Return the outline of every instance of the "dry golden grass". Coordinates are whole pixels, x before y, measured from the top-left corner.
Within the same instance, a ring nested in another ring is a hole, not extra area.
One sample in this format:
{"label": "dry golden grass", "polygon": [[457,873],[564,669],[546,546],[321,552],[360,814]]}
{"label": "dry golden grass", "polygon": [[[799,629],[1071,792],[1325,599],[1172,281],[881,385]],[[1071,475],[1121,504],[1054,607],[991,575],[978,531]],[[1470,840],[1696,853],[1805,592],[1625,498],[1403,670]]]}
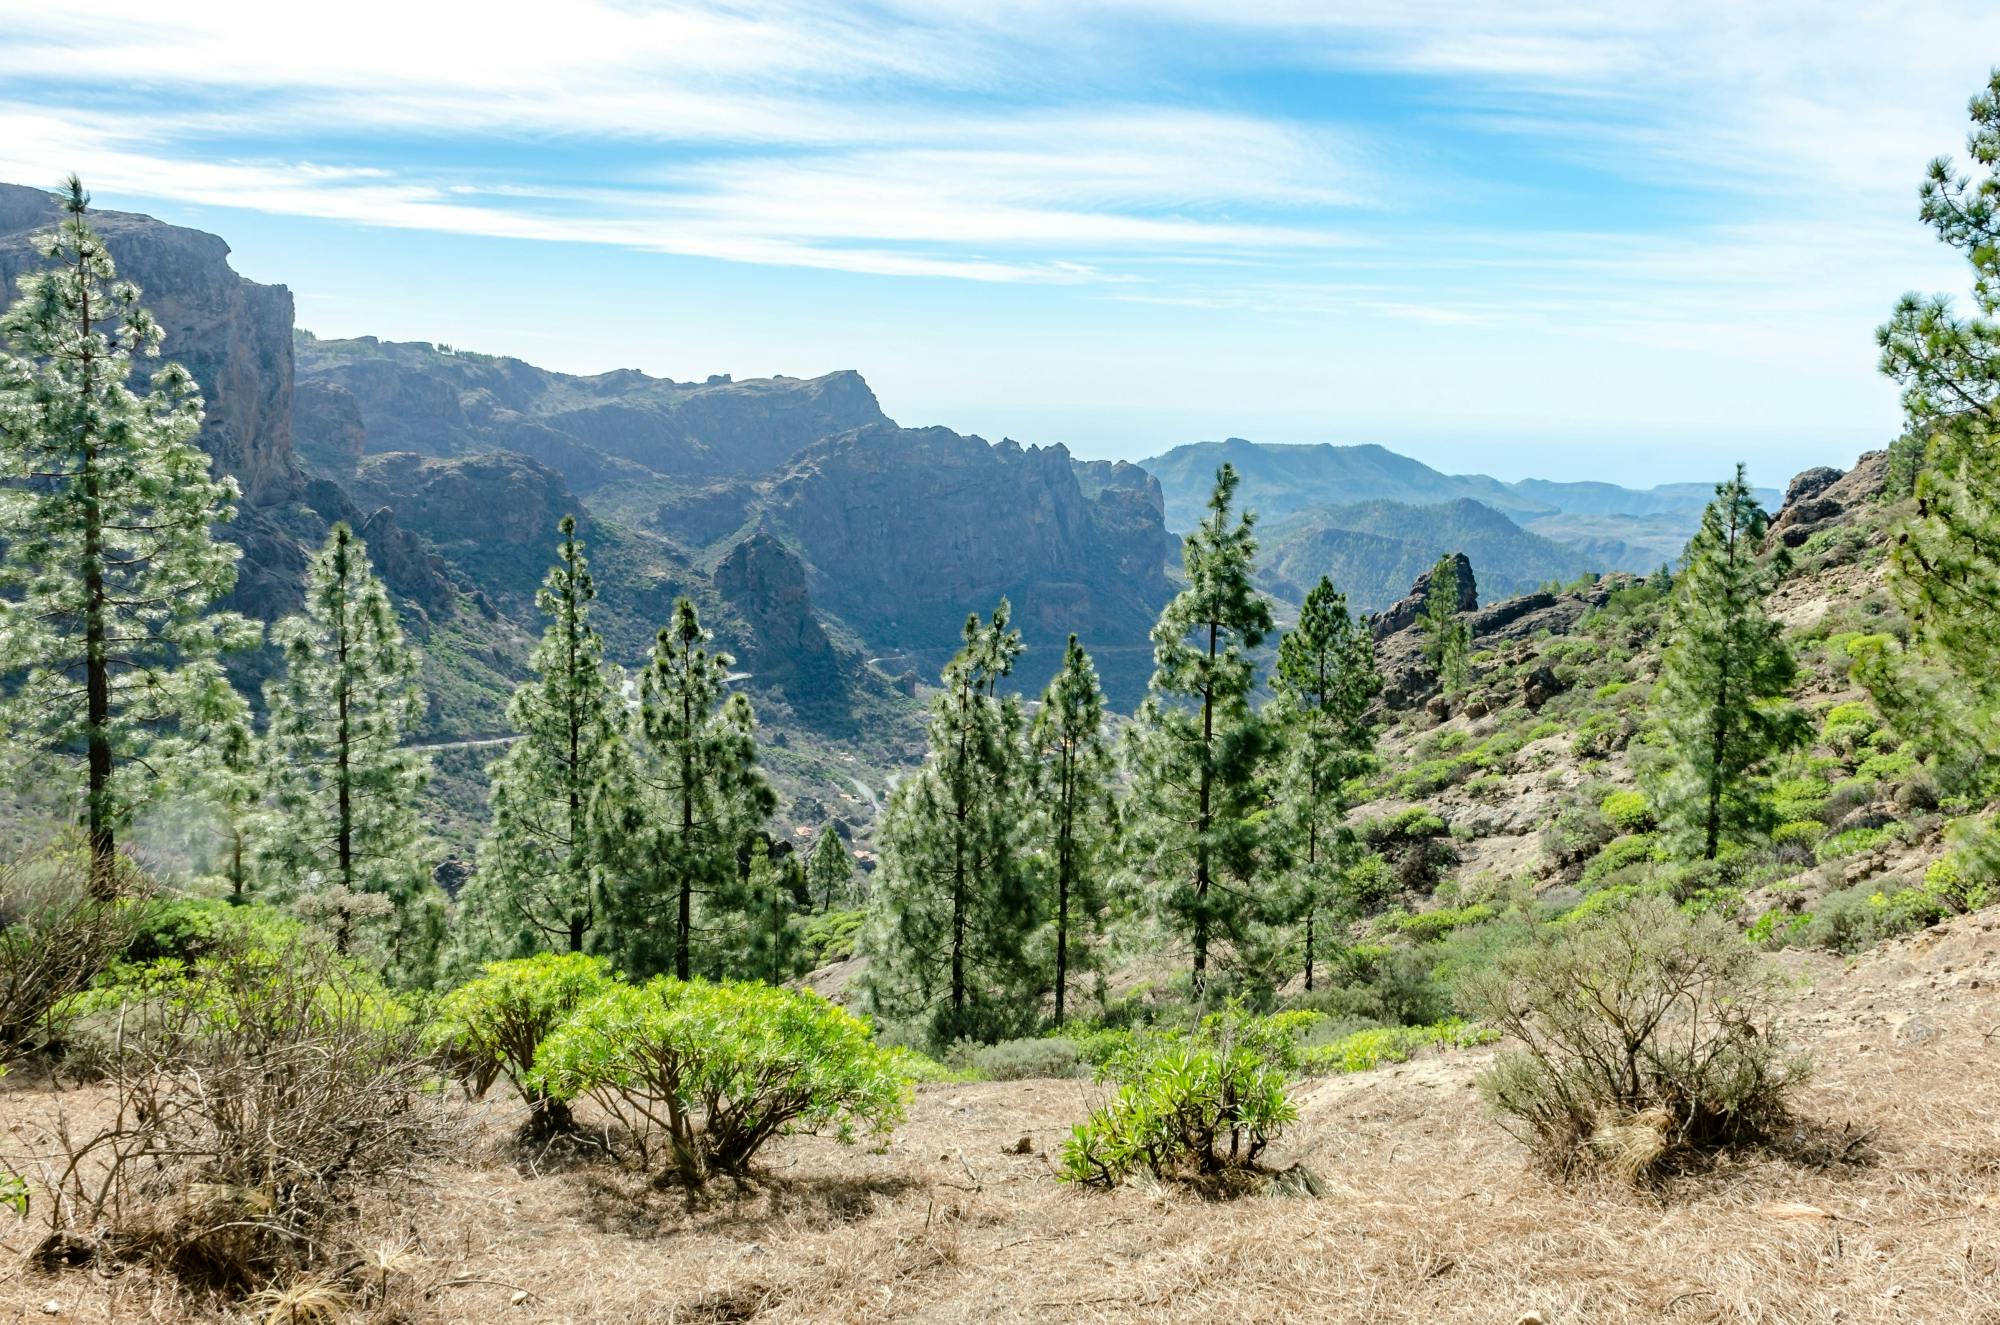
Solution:
{"label": "dry golden grass", "polygon": [[[2000,910],[1904,941],[1847,969],[1831,958],[1786,957],[1803,984],[1793,1023],[1820,1066],[1786,1153],[1734,1157],[1654,1192],[1611,1183],[1555,1189],[1480,1106],[1469,1083],[1484,1054],[1463,1053],[1305,1087],[1302,1124],[1275,1164],[1305,1163],[1325,1184],[1322,1199],[1260,1194],[1221,1202],[1162,1187],[1090,1193],[1054,1182],[1049,1158],[1093,1089],[1075,1081],[926,1087],[886,1153],[800,1138],[777,1147],[758,1182],[689,1212],[680,1195],[580,1158],[507,1151],[508,1118],[488,1119],[483,1152],[433,1172],[419,1191],[372,1205],[355,1235],[348,1321],[666,1322],[1408,1322],[1591,1325],[1608,1322],[1811,1322],[2000,1325]],[[167,1286],[136,1274],[105,1283],[84,1270],[45,1275],[13,1263],[0,1269],[0,1322],[217,1319]],[[28,1132],[45,1093],[0,1092],[0,1120]]]}

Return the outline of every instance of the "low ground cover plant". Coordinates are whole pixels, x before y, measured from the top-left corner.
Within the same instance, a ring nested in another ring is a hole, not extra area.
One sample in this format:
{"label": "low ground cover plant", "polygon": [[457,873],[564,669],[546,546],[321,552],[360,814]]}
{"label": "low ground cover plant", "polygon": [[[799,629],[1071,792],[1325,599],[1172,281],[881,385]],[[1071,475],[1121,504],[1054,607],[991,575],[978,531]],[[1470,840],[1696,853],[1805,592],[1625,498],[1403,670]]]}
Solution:
{"label": "low ground cover plant", "polygon": [[742,1178],[759,1149],[773,1137],[796,1132],[830,1133],[845,1143],[862,1134],[884,1135],[903,1118],[911,1081],[898,1051],[877,1044],[868,1024],[814,994],[754,983],[686,981],[660,977],[644,985],[613,984],[578,1007],[538,1048],[525,1080],[530,1088],[561,1100],[592,1099],[619,1127],[613,1140],[645,1168],[663,1166],[693,1194],[716,1174]]}

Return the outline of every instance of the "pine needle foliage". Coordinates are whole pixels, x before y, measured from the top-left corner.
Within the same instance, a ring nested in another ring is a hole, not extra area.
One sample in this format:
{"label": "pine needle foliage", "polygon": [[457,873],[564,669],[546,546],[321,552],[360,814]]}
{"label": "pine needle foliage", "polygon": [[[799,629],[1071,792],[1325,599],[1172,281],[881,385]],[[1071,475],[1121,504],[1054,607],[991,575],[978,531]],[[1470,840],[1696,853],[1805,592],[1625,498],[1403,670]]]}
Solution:
{"label": "pine needle foliage", "polygon": [[739,851],[775,809],[776,799],[756,762],[755,719],[747,696],[727,690],[733,657],[715,648],[691,599],[677,599],[670,622],[658,634],[651,659],[640,679],[640,702],[624,752],[613,752],[597,804],[598,830],[608,845],[605,908],[608,931],[601,946],[627,973],[640,977],[670,970],[678,979],[718,971],[723,939],[742,918],[731,914],[730,897],[739,895]]}
{"label": "pine needle foliage", "polygon": [[1062,1027],[1067,1016],[1067,989],[1072,969],[1091,958],[1089,942],[1101,924],[1105,902],[1103,880],[1117,830],[1117,811],[1111,788],[1116,769],[1104,725],[1104,699],[1094,665],[1074,634],[1068,637],[1062,668],[1046,687],[1027,738],[1033,778],[1033,834],[1035,849],[1047,876],[1054,947],[1054,1024]]}
{"label": "pine needle foliage", "polygon": [[808,894],[814,906],[822,912],[834,910],[837,905],[849,900],[854,878],[853,857],[846,843],[830,821],[821,830],[815,841],[806,866]]}
{"label": "pine needle foliage", "polygon": [[1459,605],[1461,591],[1456,554],[1447,554],[1439,559],[1431,571],[1420,622],[1423,638],[1423,654],[1447,696],[1463,693],[1470,679],[1470,628],[1460,614]]}
{"label": "pine needle foliage", "polygon": [[1238,475],[1225,463],[1218,471],[1206,518],[1183,542],[1186,587],[1169,603],[1153,631],[1155,674],[1127,737],[1125,757],[1132,785],[1127,840],[1133,872],[1165,928],[1189,945],[1193,993],[1204,994],[1219,941],[1229,943],[1233,959],[1244,968],[1260,965],[1264,928],[1276,903],[1261,872],[1269,843],[1263,814],[1270,734],[1251,706],[1255,651],[1273,627],[1270,603],[1250,581],[1256,548],[1252,514],[1233,514]]}
{"label": "pine needle foliage", "polygon": [[1021,1031],[1033,1017],[1036,972],[1026,949],[1040,917],[1022,842],[1028,780],[1023,764],[1023,718],[1017,698],[996,693],[1022,648],[1004,599],[986,622],[973,613],[964,624],[962,648],[943,668],[926,735],[928,753],[923,768],[897,786],[881,825],[883,867],[876,881],[864,943],[872,961],[868,992],[876,1008],[893,1017],[922,1019],[937,1043],[966,1038],[993,1040]]}
{"label": "pine needle foliage", "polygon": [[1808,730],[1804,715],[1785,698],[1799,672],[1778,621],[1767,615],[1763,604],[1785,570],[1782,549],[1760,557],[1769,519],[1755,502],[1740,464],[1731,480],[1718,485],[1689,549],[1670,604],[1666,647],[1653,700],[1657,747],[1663,751],[1652,794],[1662,822],[1692,854],[1714,860],[1725,846],[1767,830],[1774,821],[1764,777],[1773,758],[1803,742]]}
{"label": "pine needle foliage", "polygon": [[620,705],[601,639],[588,620],[596,591],[572,515],[561,520],[558,559],[537,594],[537,606],[550,621],[530,661],[536,677],[517,688],[508,706],[508,722],[521,735],[492,770],[492,822],[479,851],[479,870],[463,896],[461,926],[467,947],[479,958],[520,957],[539,951],[581,952],[597,925],[601,838],[593,830],[590,808],[617,740]]}
{"label": "pine needle foliage", "polygon": [[238,548],[215,539],[212,528],[233,514],[235,481],[216,477],[196,440],[203,407],[192,375],[175,363],[157,367],[143,396],[127,385],[138,360],[157,356],[164,336],[133,285],[119,280],[111,256],[87,220],[89,197],[73,176],[61,196],[66,219],[34,242],[50,269],[22,277],[20,297],[0,319],[0,600],[0,714],[15,754],[73,771],[90,845],[92,886],[102,898],[116,891],[115,840],[144,796],[152,765],[172,759],[229,692],[214,657],[221,649],[255,643],[256,629],[237,615],[209,611],[234,585]]}
{"label": "pine needle foliage", "polygon": [[343,523],[335,524],[324,546],[308,558],[304,610],[273,628],[284,660],[283,674],[267,684],[267,774],[274,812],[260,850],[273,894],[328,924],[338,953],[352,953],[365,937],[379,946],[391,970],[407,983],[427,984],[442,934],[442,898],[430,880],[426,843],[415,802],[429,775],[428,758],[403,743],[425,714],[420,652],[406,641],[387,590],[371,568],[365,544]]}
{"label": "pine needle foliage", "polygon": [[1373,767],[1374,734],[1365,714],[1382,687],[1369,627],[1349,614],[1345,599],[1324,576],[1305,598],[1297,625],[1281,638],[1273,680],[1278,699],[1270,711],[1281,743],[1281,771],[1277,781],[1277,800],[1291,860],[1292,905],[1300,927],[1304,989],[1313,991],[1320,924],[1329,908],[1340,907],[1350,890],[1344,887],[1346,873],[1361,859],[1360,845],[1345,820],[1352,803],[1348,785]]}

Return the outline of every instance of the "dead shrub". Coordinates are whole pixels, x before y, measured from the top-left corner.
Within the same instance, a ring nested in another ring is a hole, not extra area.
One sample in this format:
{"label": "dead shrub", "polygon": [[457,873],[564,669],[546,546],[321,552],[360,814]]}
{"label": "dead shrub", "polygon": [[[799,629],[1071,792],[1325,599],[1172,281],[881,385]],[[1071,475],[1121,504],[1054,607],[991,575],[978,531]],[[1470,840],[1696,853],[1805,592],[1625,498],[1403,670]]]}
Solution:
{"label": "dead shrub", "polygon": [[[58,1041],[68,1018],[62,1014],[66,1000],[87,987],[128,944],[136,914],[130,900],[100,901],[90,895],[87,860],[76,850],[59,850],[31,859],[0,865],[0,1067]],[[143,886],[134,871],[127,890],[136,894]]]}
{"label": "dead shrub", "polygon": [[1514,1043],[1480,1079],[1481,1090],[1545,1162],[1562,1173],[1586,1166],[1640,1181],[1709,1151],[1765,1137],[1786,1115],[1786,1097],[1807,1075],[1806,1062],[1788,1054],[1775,1029],[1777,981],[1736,931],[1715,916],[1691,917],[1661,898],[1646,898],[1561,929],[1542,942],[1505,953],[1465,986],[1469,1013],[1504,1032]]}
{"label": "dead shrub", "polygon": [[43,1262],[144,1259],[202,1286],[233,1292],[324,1266],[331,1256],[329,1235],[365,1185],[412,1180],[412,1166],[440,1152],[449,1127],[445,1100],[415,1017],[374,982],[316,944],[300,941],[274,951],[236,950],[188,967],[172,962],[136,974],[133,984],[86,994],[82,1015],[105,1024],[112,1118],[91,1130],[58,1116],[53,1154],[39,1159],[35,1196],[50,1230],[41,1252]]}

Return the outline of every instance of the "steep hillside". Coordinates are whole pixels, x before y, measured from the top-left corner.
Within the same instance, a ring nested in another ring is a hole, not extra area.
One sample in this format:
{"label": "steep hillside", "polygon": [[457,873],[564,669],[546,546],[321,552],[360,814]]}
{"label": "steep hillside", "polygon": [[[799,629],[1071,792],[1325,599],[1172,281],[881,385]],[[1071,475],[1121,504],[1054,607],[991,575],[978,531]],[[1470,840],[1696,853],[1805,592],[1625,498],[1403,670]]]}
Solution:
{"label": "steep hillside", "polygon": [[1594,569],[1590,558],[1577,550],[1527,532],[1493,508],[1465,497],[1436,506],[1421,507],[1385,500],[1307,510],[1261,526],[1259,564],[1263,586],[1278,597],[1298,603],[1323,574],[1344,591],[1353,610],[1375,612],[1395,601],[1419,575],[1446,553],[1463,552],[1478,572],[1487,598],[1519,594],[1551,581],[1570,581]]}

